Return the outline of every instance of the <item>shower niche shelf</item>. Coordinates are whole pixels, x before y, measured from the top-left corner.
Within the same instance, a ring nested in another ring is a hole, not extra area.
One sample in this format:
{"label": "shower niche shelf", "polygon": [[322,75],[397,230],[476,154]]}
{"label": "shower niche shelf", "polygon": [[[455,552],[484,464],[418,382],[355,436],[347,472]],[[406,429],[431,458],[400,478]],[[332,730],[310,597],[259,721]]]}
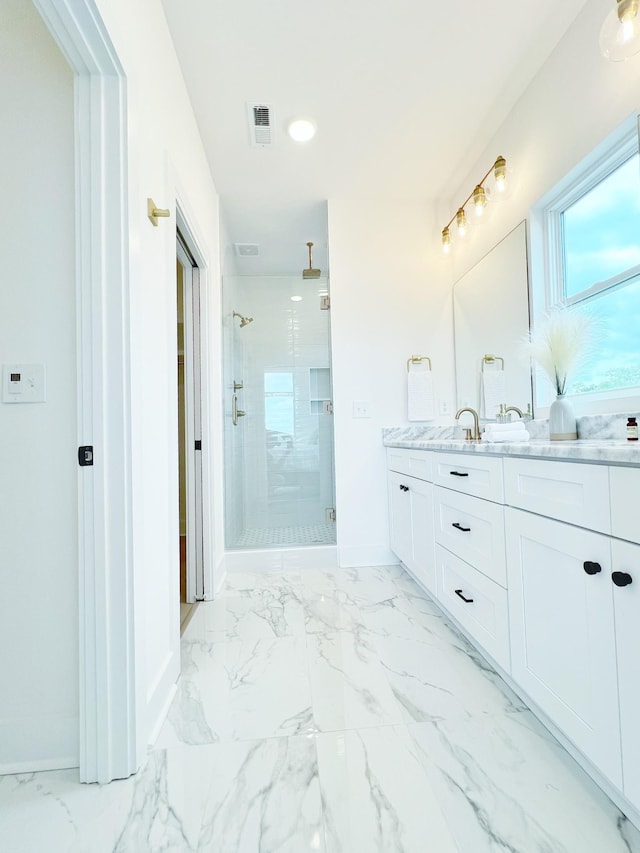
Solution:
{"label": "shower niche shelf", "polygon": [[310,414],[323,414],[330,413],[331,409],[331,383],[330,368],[326,367],[314,367],[309,369],[309,388]]}

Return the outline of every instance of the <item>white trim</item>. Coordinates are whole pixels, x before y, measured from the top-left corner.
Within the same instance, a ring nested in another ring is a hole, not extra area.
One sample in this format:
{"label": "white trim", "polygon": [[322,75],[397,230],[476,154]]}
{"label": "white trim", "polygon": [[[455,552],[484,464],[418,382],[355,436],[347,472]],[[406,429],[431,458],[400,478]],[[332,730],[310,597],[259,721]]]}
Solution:
{"label": "white trim", "polygon": [[134,619],[133,608],[130,391],[129,293],[126,149],[126,77],[94,0],[34,0],[37,8],[74,72],[75,86],[78,389],[78,445],[93,444],[95,466],[78,470],[79,528],[80,778],[86,782],[104,782],[132,774],[142,757],[136,744]]}
{"label": "white trim", "polygon": [[202,577],[198,580],[197,599],[209,600],[213,597],[215,572],[214,562],[215,556],[213,525],[214,514],[213,497],[212,455],[214,435],[211,417],[212,410],[210,365],[211,335],[209,283],[211,279],[209,265],[205,256],[200,247],[203,243],[198,238],[188,215],[185,211],[186,206],[181,197],[181,192],[176,192],[176,223],[197,265],[200,319],[200,435],[202,440],[201,463],[202,490],[201,495],[202,527]]}
{"label": "white trim", "polygon": [[[78,767],[78,715],[70,716],[50,714],[45,720],[38,713],[28,716],[0,721],[0,743],[2,743],[2,759],[0,763],[0,776],[4,775],[34,772]],[[56,751],[52,751],[51,745],[55,743]]]}
{"label": "white trim", "polygon": [[225,552],[225,567],[227,574],[244,571],[263,572],[263,573],[315,569],[328,569],[338,567],[336,546],[304,546],[300,547],[229,551]]}
{"label": "white trim", "polygon": [[338,547],[338,566],[345,568],[398,565],[399,560],[387,547],[370,545],[371,546],[360,546]]}
{"label": "white trim", "polygon": [[[637,118],[634,114],[629,118],[588,156],[583,160],[535,206],[534,211],[543,218],[544,251],[546,261],[547,287],[546,308],[564,301],[575,303],[586,297],[583,292],[565,301],[563,282],[563,239],[562,214],[570,207],[638,152],[638,133]],[[611,285],[610,281],[596,283],[590,290],[605,290]]]}
{"label": "white trim", "polygon": [[202,492],[201,453],[195,452],[195,440],[202,441],[200,389],[200,349],[199,340],[200,312],[198,267],[192,261],[189,250],[184,248],[181,239],[176,240],[177,259],[183,271],[182,315],[183,319],[184,416],[185,442],[184,450],[186,514],[186,602],[195,602],[198,597],[198,589],[202,584],[203,561],[202,546]]}

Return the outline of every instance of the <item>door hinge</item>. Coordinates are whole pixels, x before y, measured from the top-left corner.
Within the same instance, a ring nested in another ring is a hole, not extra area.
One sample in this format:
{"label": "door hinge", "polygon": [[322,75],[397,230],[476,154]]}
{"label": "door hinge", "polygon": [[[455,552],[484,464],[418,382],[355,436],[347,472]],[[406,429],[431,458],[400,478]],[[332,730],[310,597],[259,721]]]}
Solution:
{"label": "door hinge", "polygon": [[201,451],[202,449],[202,441],[200,440],[195,440],[195,450],[197,451]]}
{"label": "door hinge", "polygon": [[336,522],[336,512],[335,508],[325,508],[325,514],[326,522]]}
{"label": "door hinge", "polygon": [[325,414],[333,414],[333,405],[332,401],[328,400],[324,400],[323,403],[322,412]]}
{"label": "door hinge", "polygon": [[80,446],[78,449],[78,462],[80,467],[93,466],[94,462],[94,450],[93,446]]}
{"label": "door hinge", "polygon": [[327,295],[325,295],[320,297],[320,306],[321,310],[329,310],[330,308],[330,297]]}

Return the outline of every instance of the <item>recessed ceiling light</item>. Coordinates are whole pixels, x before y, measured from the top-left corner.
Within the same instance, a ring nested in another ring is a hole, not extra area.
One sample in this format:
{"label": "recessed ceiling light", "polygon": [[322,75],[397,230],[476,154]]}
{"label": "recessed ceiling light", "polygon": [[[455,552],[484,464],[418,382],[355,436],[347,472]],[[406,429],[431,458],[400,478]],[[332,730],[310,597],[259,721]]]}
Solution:
{"label": "recessed ceiling light", "polygon": [[312,139],[316,132],[316,126],[314,122],[308,119],[295,119],[289,124],[288,129],[289,136],[296,142],[306,142]]}
{"label": "recessed ceiling light", "polygon": [[296,295],[290,297],[290,300],[296,302],[302,301],[302,296]]}

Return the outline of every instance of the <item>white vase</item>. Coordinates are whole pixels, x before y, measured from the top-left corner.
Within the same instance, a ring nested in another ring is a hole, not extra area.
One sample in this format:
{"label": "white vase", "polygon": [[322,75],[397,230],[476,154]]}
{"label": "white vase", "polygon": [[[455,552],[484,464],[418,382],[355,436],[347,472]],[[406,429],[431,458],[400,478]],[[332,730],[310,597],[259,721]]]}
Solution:
{"label": "white vase", "polygon": [[577,428],[575,414],[571,402],[562,395],[558,395],[551,405],[549,413],[549,424],[550,440],[573,440],[577,439]]}

